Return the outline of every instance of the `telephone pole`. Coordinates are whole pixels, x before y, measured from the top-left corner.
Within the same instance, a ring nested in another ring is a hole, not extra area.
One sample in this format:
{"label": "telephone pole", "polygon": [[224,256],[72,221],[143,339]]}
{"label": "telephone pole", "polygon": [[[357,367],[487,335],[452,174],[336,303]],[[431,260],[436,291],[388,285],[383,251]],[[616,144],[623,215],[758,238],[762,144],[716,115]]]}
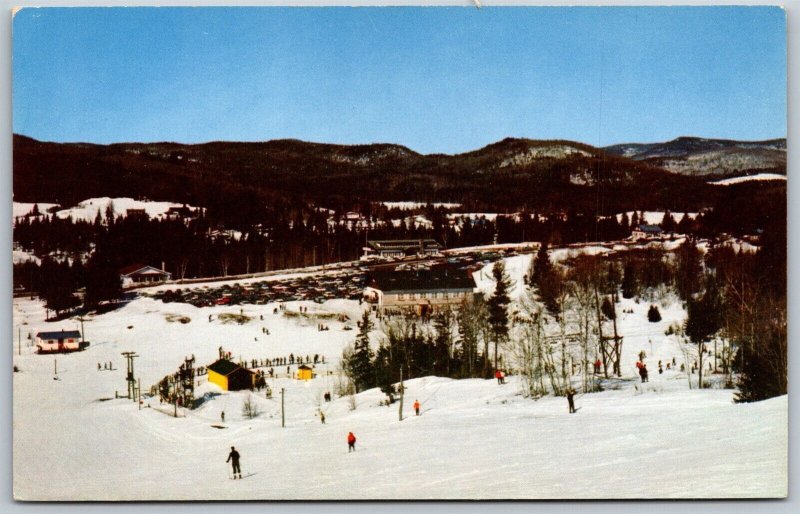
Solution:
{"label": "telephone pole", "polygon": [[85,342],[84,325],[84,319],[82,316],[77,318],[80,322],[81,328],[81,342]]}
{"label": "telephone pole", "polygon": [[285,426],[285,420],[284,401],[284,397],[285,389],[281,387],[281,414],[282,428],[286,427]]}
{"label": "telephone pole", "polygon": [[403,421],[403,403],[404,395],[403,372],[403,366],[401,366],[400,371],[400,390],[399,413],[399,421]]}
{"label": "telephone pole", "polygon": [[135,383],[136,383],[134,375],[134,363],[133,359],[139,356],[134,352],[122,352],[122,355],[126,357],[127,363],[127,373],[126,377],[128,393],[128,397],[135,401]]}

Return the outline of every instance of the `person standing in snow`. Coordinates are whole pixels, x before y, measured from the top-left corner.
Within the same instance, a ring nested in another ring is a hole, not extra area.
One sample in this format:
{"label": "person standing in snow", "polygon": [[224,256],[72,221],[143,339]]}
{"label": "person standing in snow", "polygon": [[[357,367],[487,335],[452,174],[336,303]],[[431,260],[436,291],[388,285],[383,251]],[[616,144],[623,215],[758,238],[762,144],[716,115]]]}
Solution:
{"label": "person standing in snow", "polygon": [[594,363],[594,372],[595,374],[599,374],[601,370],[601,364],[602,364],[600,359],[597,359]]}
{"label": "person standing in snow", "polygon": [[502,375],[501,376],[501,372],[498,368],[495,373],[495,377],[497,380],[498,385],[502,383],[501,381]]}
{"label": "person standing in snow", "polygon": [[324,412],[320,411],[320,415],[321,423],[324,424],[325,424],[325,417]]}
{"label": "person standing in snow", "polygon": [[642,381],[645,382],[649,382],[648,375],[648,371],[646,365],[647,364],[643,364],[641,369]]}
{"label": "person standing in snow", "polygon": [[223,410],[221,413],[221,421],[224,422],[225,420],[225,413]]}
{"label": "person standing in snow", "polygon": [[576,412],[574,404],[574,397],[575,393],[574,389],[571,388],[573,387],[569,387],[566,392],[567,399],[568,401],[569,413],[574,413]]}
{"label": "person standing in snow", "polygon": [[236,451],[234,446],[231,446],[231,451],[226,462],[231,462],[233,470],[233,478],[236,479],[238,473],[238,478],[242,479],[240,465],[239,461],[240,457],[239,453]]}
{"label": "person standing in snow", "polygon": [[347,439],[348,445],[348,449],[349,447],[348,453],[356,450],[355,449],[356,438],[352,432],[349,432]]}
{"label": "person standing in snow", "polygon": [[417,416],[419,416],[420,410],[420,405],[418,400],[415,400],[413,407]]}

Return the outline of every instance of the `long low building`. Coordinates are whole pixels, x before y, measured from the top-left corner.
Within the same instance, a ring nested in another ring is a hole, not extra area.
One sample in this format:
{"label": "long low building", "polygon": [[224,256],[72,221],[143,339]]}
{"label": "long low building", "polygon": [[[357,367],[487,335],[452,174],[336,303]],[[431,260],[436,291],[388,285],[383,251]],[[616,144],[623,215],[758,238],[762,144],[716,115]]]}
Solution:
{"label": "long low building", "polygon": [[76,330],[65,331],[65,330],[58,331],[40,332],[36,334],[36,347],[38,353],[50,353],[69,352],[83,350],[89,343],[82,343],[82,337],[80,332]]}
{"label": "long low building", "polygon": [[429,315],[446,306],[451,307],[473,300],[477,291],[476,284],[469,271],[444,268],[435,268],[428,270],[391,271],[374,272],[370,275],[364,293],[365,300],[373,305],[373,309],[385,314],[396,313],[414,313],[421,316]]}
{"label": "long low building", "polygon": [[382,257],[399,257],[419,255],[424,256],[438,255],[443,247],[438,242],[432,239],[417,239],[415,240],[385,240],[381,241],[375,240],[368,241],[366,250]]}

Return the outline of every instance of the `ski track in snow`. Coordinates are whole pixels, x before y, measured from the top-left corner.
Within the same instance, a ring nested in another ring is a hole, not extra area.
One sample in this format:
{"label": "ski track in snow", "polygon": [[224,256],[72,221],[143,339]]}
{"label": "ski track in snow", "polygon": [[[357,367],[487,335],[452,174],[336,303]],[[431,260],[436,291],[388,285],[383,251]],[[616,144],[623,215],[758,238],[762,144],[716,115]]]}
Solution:
{"label": "ski track in snow", "polygon": [[[662,322],[647,323],[648,303],[624,299],[617,308],[623,341],[622,380],[608,382],[606,391],[576,396],[577,414],[568,414],[565,398],[547,397],[535,401],[521,397],[519,378],[511,375],[502,387],[493,380],[426,377],[407,380],[403,422],[398,421],[398,405],[378,406],[383,396],[376,388],[357,395],[357,410],[350,411],[346,397],[320,403],[322,392],[334,390],[334,378],[324,373],[335,368],[343,347],[354,340],[356,332],[342,330],[342,323],[330,321],[331,331],[318,332],[314,322],[273,315],[273,305],[200,308],[139,298],[118,310],[92,318],[84,324],[91,347],[85,352],[55,356],[37,355],[23,342],[23,355],[13,357],[22,372],[14,374],[14,497],[44,500],[320,499],[685,498],[784,496],[787,490],[788,403],[786,396],[754,404],[734,404],[731,389],[688,390],[686,375],[672,369],[658,374],[657,361],[684,360],[676,337],[663,335],[670,323],[682,322],[686,314],[677,300],[660,306]],[[184,417],[172,418],[172,407],[151,398],[141,411],[127,399],[114,399],[114,390],[125,391],[123,350],[139,352],[134,367],[145,391],[194,353],[200,366],[215,361],[219,345],[244,359],[313,354],[325,355],[327,364],[316,366],[323,375],[308,383],[282,378],[271,380],[272,400],[259,393],[220,391],[201,376],[196,393],[221,393]],[[26,332],[77,328],[75,319],[46,324],[41,302],[20,298],[14,300],[14,323]],[[308,302],[287,302],[289,311],[302,305],[359,319],[359,302],[335,300],[319,305]],[[247,480],[230,481],[230,464],[224,463],[231,444],[239,449],[243,473],[258,473]],[[529,265],[530,254],[505,259],[512,280],[519,281]],[[217,323],[217,314],[241,310],[255,318],[244,326]],[[250,394],[263,413],[253,421],[243,418],[240,407]],[[634,361],[644,349],[651,382],[639,384]],[[280,388],[286,389],[286,428],[280,428]],[[348,454],[345,439],[350,430],[358,436],[357,451]],[[192,318],[188,324],[166,322],[167,312]],[[114,361],[114,371],[97,371],[97,362]],[[421,416],[414,416],[412,405],[416,398],[422,403]],[[315,416],[320,407],[325,411],[326,425]],[[59,380],[53,380],[54,359],[58,362]],[[480,288],[494,287],[489,280],[478,281]],[[271,336],[261,334],[261,326],[269,327]]]}

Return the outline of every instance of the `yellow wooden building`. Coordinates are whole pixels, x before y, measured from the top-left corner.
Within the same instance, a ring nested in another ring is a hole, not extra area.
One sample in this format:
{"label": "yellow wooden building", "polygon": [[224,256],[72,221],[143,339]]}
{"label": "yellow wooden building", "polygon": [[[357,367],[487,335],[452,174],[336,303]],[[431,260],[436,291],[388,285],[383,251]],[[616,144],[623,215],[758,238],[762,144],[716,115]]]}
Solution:
{"label": "yellow wooden building", "polygon": [[255,374],[251,371],[236,364],[228,360],[220,359],[207,367],[208,371],[208,381],[217,385],[224,390],[233,391],[254,388]]}
{"label": "yellow wooden building", "polygon": [[300,380],[310,380],[314,378],[313,369],[305,365],[299,366],[297,371],[296,378]]}

